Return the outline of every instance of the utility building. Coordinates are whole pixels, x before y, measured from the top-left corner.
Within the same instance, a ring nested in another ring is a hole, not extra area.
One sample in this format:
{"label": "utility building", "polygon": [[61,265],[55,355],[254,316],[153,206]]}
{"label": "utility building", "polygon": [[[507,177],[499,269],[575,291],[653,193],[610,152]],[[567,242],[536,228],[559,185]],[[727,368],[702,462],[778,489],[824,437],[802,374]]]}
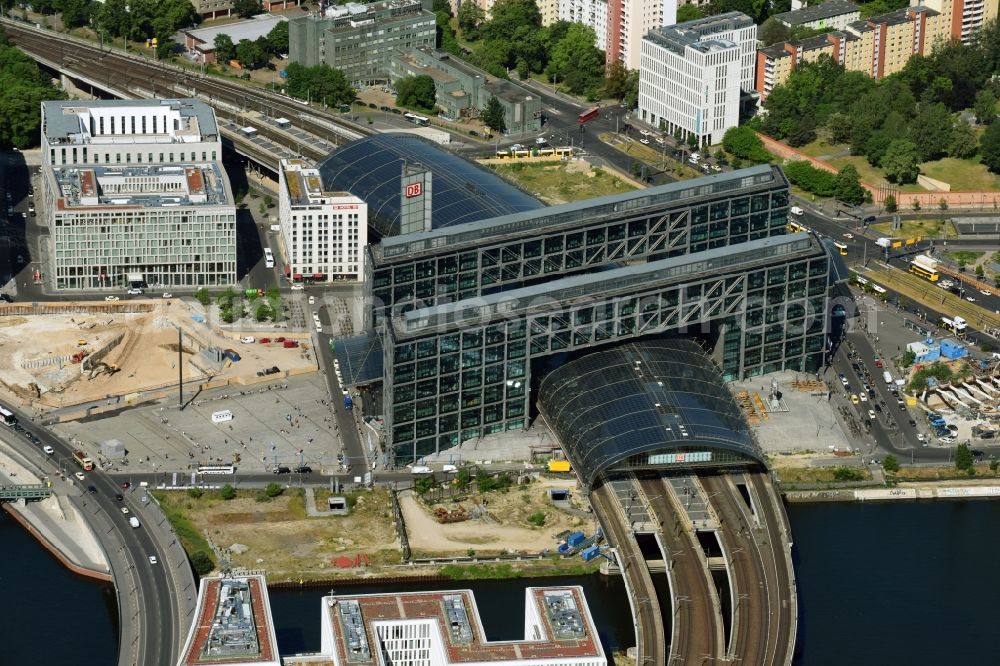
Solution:
{"label": "utility building", "polygon": [[69,290],[154,286],[171,287],[232,285],[236,279],[235,203],[221,159],[222,147],[213,109],[199,100],[51,101],[42,103],[42,188],[54,287]]}

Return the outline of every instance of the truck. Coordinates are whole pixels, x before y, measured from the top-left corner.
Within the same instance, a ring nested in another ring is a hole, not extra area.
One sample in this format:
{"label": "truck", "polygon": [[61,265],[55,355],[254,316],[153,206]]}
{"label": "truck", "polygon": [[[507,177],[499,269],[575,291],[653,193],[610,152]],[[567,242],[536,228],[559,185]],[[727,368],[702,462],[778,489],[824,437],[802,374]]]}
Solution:
{"label": "truck", "polygon": [[350,395],[344,395],[344,406],[346,410],[352,410],[353,406],[353,401]]}
{"label": "truck", "polygon": [[73,450],[73,459],[82,467],[84,471],[91,471],[93,468],[93,462],[82,450]]}
{"label": "truck", "polygon": [[891,238],[884,237],[880,237],[875,241],[876,245],[884,249],[888,249],[891,248],[893,241]]}
{"label": "truck", "polygon": [[233,362],[237,362],[241,360],[241,356],[233,349],[225,349],[224,352],[224,356]]}
{"label": "truck", "polygon": [[571,467],[569,461],[565,460],[549,460],[547,466],[549,472],[571,472]]}

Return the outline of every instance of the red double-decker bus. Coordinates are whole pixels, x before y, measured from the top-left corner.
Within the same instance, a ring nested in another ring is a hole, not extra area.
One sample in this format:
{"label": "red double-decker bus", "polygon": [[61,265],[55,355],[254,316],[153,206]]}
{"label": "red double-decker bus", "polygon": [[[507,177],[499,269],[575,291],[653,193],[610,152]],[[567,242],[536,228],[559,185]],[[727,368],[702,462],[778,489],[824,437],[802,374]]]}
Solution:
{"label": "red double-decker bus", "polygon": [[581,125],[590,120],[597,118],[599,115],[599,107],[594,107],[581,114],[578,117],[578,121]]}

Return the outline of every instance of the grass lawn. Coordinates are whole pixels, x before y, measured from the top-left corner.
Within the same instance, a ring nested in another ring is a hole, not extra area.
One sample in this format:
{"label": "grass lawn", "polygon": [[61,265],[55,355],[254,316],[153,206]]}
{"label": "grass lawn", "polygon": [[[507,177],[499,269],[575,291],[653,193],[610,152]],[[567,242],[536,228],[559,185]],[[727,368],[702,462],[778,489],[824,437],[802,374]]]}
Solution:
{"label": "grass lawn", "polygon": [[819,138],[811,142],[795,149],[811,157],[816,158],[846,150],[849,150],[850,146],[847,144],[829,144],[825,138]]}
{"label": "grass lawn", "polygon": [[493,169],[525,190],[534,194],[549,203],[563,203],[611,194],[625,192],[637,189],[634,185],[601,168],[596,168],[583,161],[561,162],[554,161],[531,163],[508,161],[501,163],[488,165]]}
{"label": "grass lawn", "polygon": [[[835,477],[837,467],[782,467],[775,470],[783,484],[810,483],[833,483],[838,482]],[[866,468],[852,468],[857,470],[861,475],[863,480],[870,480],[870,474]],[[848,483],[857,483],[857,481],[847,482]]]}
{"label": "grass lawn", "polygon": [[989,172],[985,166],[980,163],[978,156],[969,160],[963,160],[952,158],[946,158],[921,164],[921,173],[935,179],[949,183],[953,191],[975,191],[1000,189],[1000,176]]}
{"label": "grass lawn", "polygon": [[903,220],[899,230],[891,230],[891,223],[877,223],[870,226],[874,231],[887,236],[908,238],[919,236],[926,238],[947,238],[955,236],[953,225],[948,221],[937,219],[913,219],[911,220]]}
{"label": "grass lawn", "polygon": [[959,251],[948,251],[944,254],[959,263],[973,264],[985,254],[985,252],[977,251],[970,251],[963,250]]}
{"label": "grass lawn", "polygon": [[[831,159],[825,162],[839,170],[848,164],[853,164],[857,170],[862,181],[870,185],[877,185],[885,181],[884,175],[881,170],[871,166],[864,156],[849,156]],[[915,183],[899,186],[900,192],[923,192],[927,190]]]}

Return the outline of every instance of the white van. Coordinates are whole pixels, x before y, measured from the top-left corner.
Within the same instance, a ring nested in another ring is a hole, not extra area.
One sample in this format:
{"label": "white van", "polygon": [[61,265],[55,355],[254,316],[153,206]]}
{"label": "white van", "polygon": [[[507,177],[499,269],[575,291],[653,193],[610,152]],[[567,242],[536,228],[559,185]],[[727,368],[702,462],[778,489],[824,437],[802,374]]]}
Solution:
{"label": "white van", "polygon": [[893,378],[890,372],[886,371],[883,374],[883,378],[886,384],[891,386],[893,383]]}
{"label": "white van", "polygon": [[213,423],[219,423],[231,421],[233,420],[233,412],[230,410],[224,410],[215,412],[211,415],[211,419]]}
{"label": "white van", "polygon": [[804,210],[797,206],[792,206],[790,209],[790,213],[795,216],[800,216],[804,214]]}
{"label": "white van", "polygon": [[133,516],[129,518],[129,523],[131,527],[135,529],[140,527],[140,524],[139,519]]}

